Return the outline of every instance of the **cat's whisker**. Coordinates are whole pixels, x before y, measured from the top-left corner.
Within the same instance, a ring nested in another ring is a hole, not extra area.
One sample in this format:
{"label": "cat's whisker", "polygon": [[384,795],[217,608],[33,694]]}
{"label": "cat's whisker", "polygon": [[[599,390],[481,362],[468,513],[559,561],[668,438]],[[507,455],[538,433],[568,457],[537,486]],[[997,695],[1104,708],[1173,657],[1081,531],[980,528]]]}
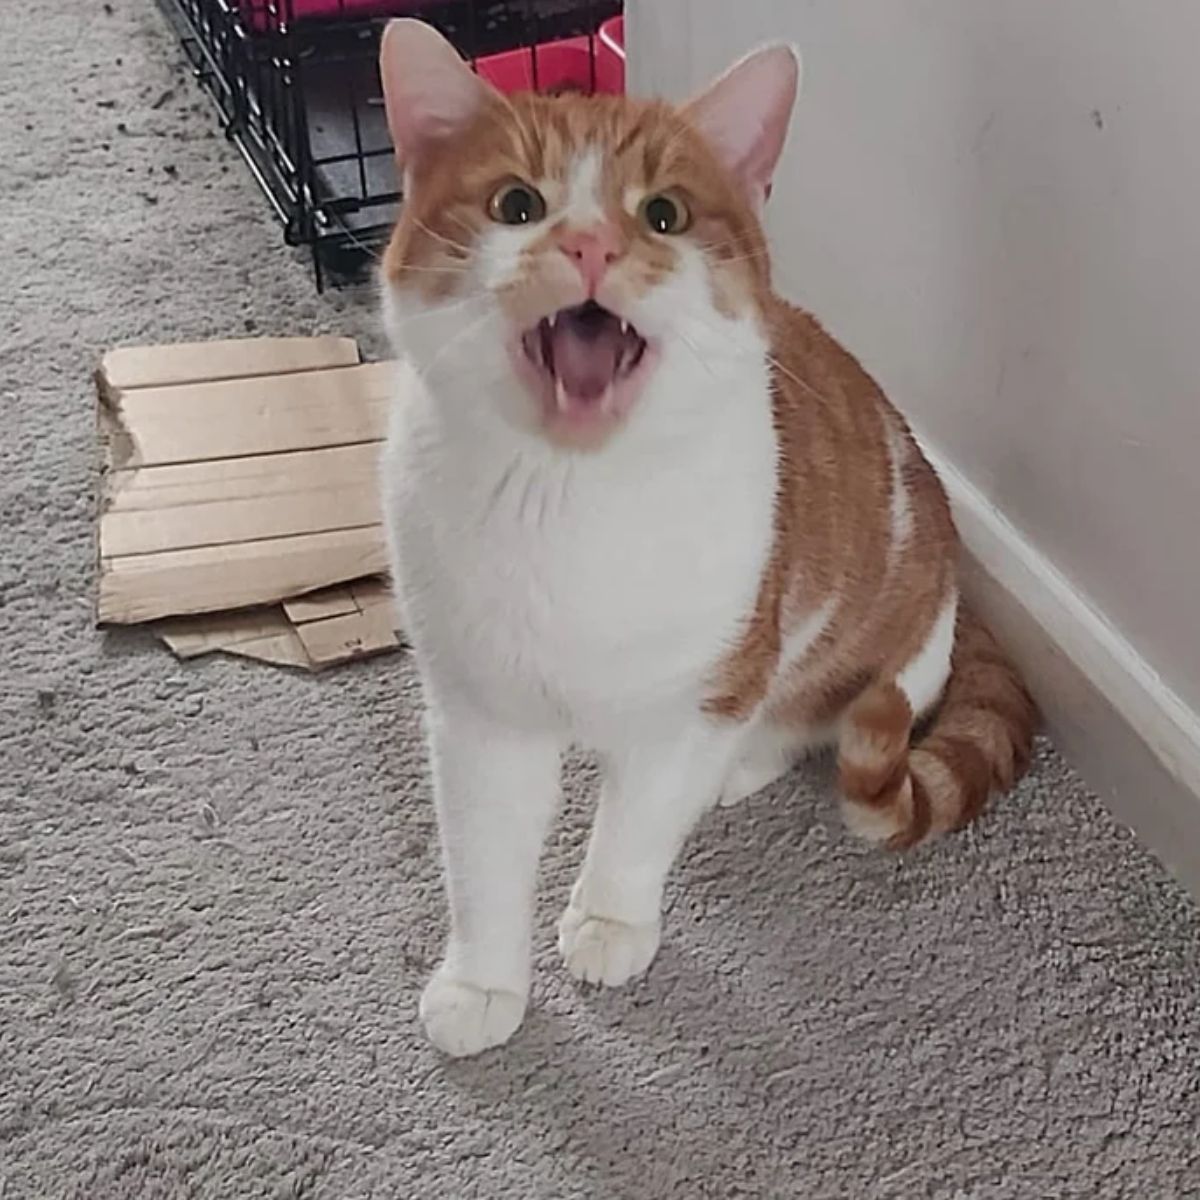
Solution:
{"label": "cat's whisker", "polygon": [[747,255],[727,258],[719,258],[711,260],[711,265],[714,270],[726,267],[731,267],[765,261],[767,261],[767,256],[763,255]]}
{"label": "cat's whisker", "polygon": [[474,252],[472,248],[451,238],[445,236],[432,229],[419,218],[414,217],[413,221],[416,227],[445,246],[459,252],[468,258],[472,256]]}
{"label": "cat's whisker", "polygon": [[439,362],[452,350],[457,347],[460,343],[480,329],[496,315],[494,309],[488,309],[479,317],[469,322],[436,353],[430,361],[419,368],[419,374],[424,378],[431,376]]}
{"label": "cat's whisker", "polygon": [[727,237],[703,244],[710,247],[733,245],[750,241],[757,241],[762,237],[761,231],[755,228],[747,228],[739,233],[734,233]]}
{"label": "cat's whisker", "polygon": [[718,251],[729,248],[740,248],[747,243],[754,241],[755,237],[751,232],[722,240],[697,244],[702,251]]}
{"label": "cat's whisker", "polygon": [[467,295],[451,302],[434,306],[411,316],[405,316],[401,323],[402,327],[412,325],[459,310],[473,303],[486,299],[487,293],[481,290]]}
{"label": "cat's whisker", "polygon": [[448,211],[443,215],[448,219],[452,221],[473,238],[478,237],[479,231],[462,218],[455,213]]}
{"label": "cat's whisker", "polygon": [[764,242],[752,238],[737,238],[721,242],[707,243],[701,243],[699,247],[706,255],[718,257],[725,254],[745,254],[766,256],[769,252]]}
{"label": "cat's whisker", "polygon": [[725,332],[721,330],[705,319],[703,315],[695,310],[690,309],[684,314],[701,326],[720,343],[724,343],[727,348],[723,356],[730,359],[745,359],[761,356],[768,363],[800,388],[824,404],[828,404],[831,399],[807,381],[802,379],[782,363],[777,356],[768,350],[738,348]]}
{"label": "cat's whisker", "polygon": [[768,258],[767,250],[745,250],[739,246],[727,246],[722,250],[709,250],[703,251],[704,257],[711,263],[718,265],[722,263],[736,263],[745,258]]}
{"label": "cat's whisker", "polygon": [[682,343],[690,352],[699,364],[714,380],[718,380],[718,376],[712,365],[691,340],[681,329],[677,327],[675,333]]}
{"label": "cat's whisker", "polygon": [[401,318],[398,329],[401,339],[405,339],[406,330],[417,330],[426,322],[440,318],[450,317],[459,312],[464,317],[470,317],[472,307],[487,298],[485,292],[476,292],[454,301],[434,306]]}
{"label": "cat's whisker", "polygon": [[398,277],[408,273],[453,274],[463,275],[469,273],[470,268],[466,266],[458,266],[446,265],[442,266],[406,264],[396,272]]}
{"label": "cat's whisker", "polygon": [[789,369],[773,354],[769,352],[765,356],[768,363],[802,389],[824,404],[831,402],[829,397],[814,387],[807,381],[800,378]]}
{"label": "cat's whisker", "polygon": [[352,246],[359,252],[365,255],[369,258],[376,264],[382,264],[383,260],[383,255],[376,251],[371,246],[357,238],[352,236],[347,239]]}

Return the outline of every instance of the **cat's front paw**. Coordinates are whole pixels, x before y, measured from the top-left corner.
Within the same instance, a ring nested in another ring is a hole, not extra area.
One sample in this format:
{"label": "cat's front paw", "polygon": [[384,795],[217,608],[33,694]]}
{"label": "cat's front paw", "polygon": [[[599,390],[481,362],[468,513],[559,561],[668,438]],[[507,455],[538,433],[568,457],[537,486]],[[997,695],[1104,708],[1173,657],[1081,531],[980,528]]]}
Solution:
{"label": "cat's front paw", "polygon": [[472,1056],[507,1042],[522,1023],[527,1003],[527,997],[509,991],[484,989],[456,979],[440,968],[428,982],[421,997],[419,1008],[422,1023],[429,1040],[443,1052],[454,1057]]}
{"label": "cat's front paw", "polygon": [[661,922],[657,920],[640,924],[632,924],[592,915],[572,903],[568,905],[559,923],[558,946],[570,975],[583,982],[613,986],[619,986],[644,973],[653,961],[659,947]]}

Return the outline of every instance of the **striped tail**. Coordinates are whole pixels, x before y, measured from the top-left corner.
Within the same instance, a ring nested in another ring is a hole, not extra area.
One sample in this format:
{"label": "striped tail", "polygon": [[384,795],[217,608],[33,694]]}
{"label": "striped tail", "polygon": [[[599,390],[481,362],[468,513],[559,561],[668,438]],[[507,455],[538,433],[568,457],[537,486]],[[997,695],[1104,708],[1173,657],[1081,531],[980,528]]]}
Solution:
{"label": "striped tail", "polygon": [[1017,673],[986,628],[960,605],[949,677],[943,696],[928,722],[913,741],[913,715],[906,695],[892,682],[874,684],[851,705],[843,718],[839,741],[839,776],[847,822],[853,832],[894,849],[905,849],[970,822],[982,811],[991,790],[1006,791],[1027,769],[1037,717],[1035,705]]}

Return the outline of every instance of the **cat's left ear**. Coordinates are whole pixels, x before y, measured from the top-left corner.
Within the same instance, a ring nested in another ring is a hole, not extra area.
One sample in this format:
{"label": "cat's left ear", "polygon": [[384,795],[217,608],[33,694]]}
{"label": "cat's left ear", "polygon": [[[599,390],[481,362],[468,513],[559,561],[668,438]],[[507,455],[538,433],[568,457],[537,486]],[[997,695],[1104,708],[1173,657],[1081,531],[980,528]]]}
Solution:
{"label": "cat's left ear", "polygon": [[738,178],[755,208],[760,208],[769,193],[774,171],[785,143],[790,117],[799,89],[802,71],[799,51],[792,45],[778,44],[756,50],[735,64],[683,109],[684,115],[702,132],[727,168]]}

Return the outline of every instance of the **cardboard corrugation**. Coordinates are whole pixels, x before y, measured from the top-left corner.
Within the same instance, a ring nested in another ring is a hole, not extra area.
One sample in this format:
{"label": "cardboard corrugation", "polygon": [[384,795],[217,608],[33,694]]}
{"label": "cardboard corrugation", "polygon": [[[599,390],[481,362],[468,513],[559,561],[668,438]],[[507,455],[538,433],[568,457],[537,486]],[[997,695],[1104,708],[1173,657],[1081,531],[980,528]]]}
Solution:
{"label": "cardboard corrugation", "polygon": [[96,375],[104,460],[98,523],[98,623],[105,624],[155,622],[166,643],[183,658],[218,650],[311,669],[400,646],[390,596],[378,578],[387,570],[375,470],[393,381],[390,363],[362,364],[353,339],[321,337],[257,339],[111,350]]}

